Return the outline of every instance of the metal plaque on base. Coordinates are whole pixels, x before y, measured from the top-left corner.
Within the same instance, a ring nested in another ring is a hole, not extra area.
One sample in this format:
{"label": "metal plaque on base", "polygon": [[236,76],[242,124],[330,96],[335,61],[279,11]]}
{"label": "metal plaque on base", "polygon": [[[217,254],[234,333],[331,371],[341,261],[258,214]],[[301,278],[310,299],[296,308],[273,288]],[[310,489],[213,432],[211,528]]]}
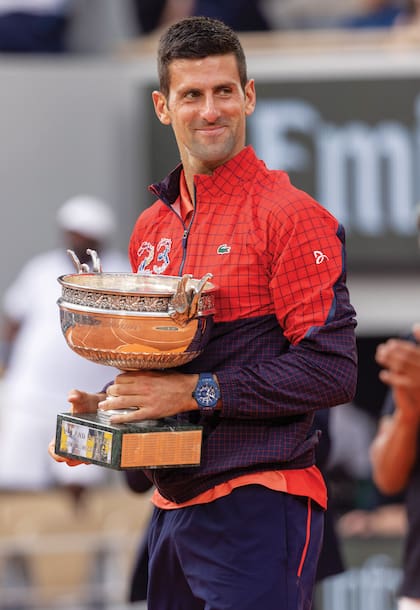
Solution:
{"label": "metal plaque on base", "polygon": [[68,412],[57,415],[57,426],[55,452],[59,455],[80,460],[118,470],[136,468],[155,468],[199,465],[201,454],[202,428],[198,426],[182,424],[170,419],[156,420],[142,424],[112,424],[101,422],[96,414],[73,415]]}

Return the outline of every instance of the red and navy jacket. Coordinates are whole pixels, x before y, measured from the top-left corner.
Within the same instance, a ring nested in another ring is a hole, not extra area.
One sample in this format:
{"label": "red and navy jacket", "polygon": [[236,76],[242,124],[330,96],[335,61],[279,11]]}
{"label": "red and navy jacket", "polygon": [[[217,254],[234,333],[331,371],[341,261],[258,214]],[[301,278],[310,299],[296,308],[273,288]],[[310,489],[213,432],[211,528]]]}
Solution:
{"label": "red and navy jacket", "polygon": [[354,396],[357,372],[354,312],[346,286],[344,230],[335,218],[309,195],[293,186],[284,172],[267,168],[249,146],[209,175],[196,175],[194,209],[191,217],[184,221],[174,205],[179,196],[181,166],[177,167],[163,182],[150,186],[159,199],[138,218],[130,240],[129,253],[133,271],[179,275],[189,273],[198,279],[210,272],[218,289],[216,295],[214,325],[208,345],[196,359],[180,368],[183,372],[197,373],[207,371],[217,374],[222,396],[222,409],[208,416],[195,411],[177,417],[205,426],[201,466],[150,470],[147,474],[164,497],[178,503],[186,501],[220,483],[249,472],[303,468],[313,465],[317,434],[309,434],[315,410],[349,402]]}

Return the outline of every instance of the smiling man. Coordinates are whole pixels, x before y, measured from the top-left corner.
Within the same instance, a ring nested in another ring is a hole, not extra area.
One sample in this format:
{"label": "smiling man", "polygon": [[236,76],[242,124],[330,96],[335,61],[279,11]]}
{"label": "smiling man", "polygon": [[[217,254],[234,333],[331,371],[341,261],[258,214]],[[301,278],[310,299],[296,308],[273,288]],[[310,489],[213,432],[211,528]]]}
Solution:
{"label": "smiling man", "polygon": [[97,403],[102,410],[141,406],[130,414],[113,415],[112,423],[122,423],[173,416],[182,421],[198,422],[204,427],[201,466],[146,470],[156,488],[149,542],[148,610],[310,610],[327,493],[314,456],[319,434],[310,432],[315,411],[351,401],[356,385],[355,319],[345,282],[344,230],[335,218],[309,195],[292,186],[285,172],[269,170],[246,143],[246,122],[257,104],[254,80],[248,79],[244,53],[236,33],[219,21],[198,16],[175,23],[161,37],[158,55],[160,90],[152,93],[157,119],[173,129],[182,163],[161,182],[150,187],[158,200],[137,219],[128,248],[133,272],[202,276],[210,272],[217,287],[215,322],[207,348],[193,361],[172,371],[143,371],[120,374],[107,389],[108,397],[74,392],[68,397],[75,411],[96,410]]}
{"label": "smiling man", "polygon": [[204,58],[175,60],[171,63],[169,88],[168,92],[154,91],[153,98],[156,114],[163,124],[172,125],[183,165],[187,186],[191,197],[194,192],[193,179],[195,174],[211,174],[216,168],[236,155],[245,146],[245,119],[254,111],[256,99],[254,81],[250,80],[243,85],[238,77],[237,61],[233,54],[211,56]]}

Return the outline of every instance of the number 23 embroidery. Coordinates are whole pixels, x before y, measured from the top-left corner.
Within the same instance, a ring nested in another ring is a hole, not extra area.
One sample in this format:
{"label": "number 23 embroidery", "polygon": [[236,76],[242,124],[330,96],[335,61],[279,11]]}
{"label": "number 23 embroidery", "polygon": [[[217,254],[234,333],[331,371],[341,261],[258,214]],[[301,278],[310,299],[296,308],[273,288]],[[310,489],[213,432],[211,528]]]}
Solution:
{"label": "number 23 embroidery", "polygon": [[[169,253],[171,249],[172,241],[170,238],[162,238],[159,242],[156,248],[152,243],[145,241],[141,244],[137,251],[137,254],[139,258],[138,272],[147,273],[162,274],[168,266],[170,261],[169,258]],[[161,264],[155,264],[150,268],[155,259],[156,256],[156,262]]]}

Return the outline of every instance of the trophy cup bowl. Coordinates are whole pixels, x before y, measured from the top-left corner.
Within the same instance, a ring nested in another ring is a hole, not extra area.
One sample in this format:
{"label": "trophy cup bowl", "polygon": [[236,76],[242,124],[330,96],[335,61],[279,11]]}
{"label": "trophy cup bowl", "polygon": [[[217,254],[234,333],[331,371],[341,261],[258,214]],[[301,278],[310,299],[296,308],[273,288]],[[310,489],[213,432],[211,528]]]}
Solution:
{"label": "trophy cup bowl", "polygon": [[188,275],[183,277],[142,275],[126,273],[83,273],[60,276],[58,280],[62,287],[62,295],[58,301],[62,332],[69,347],[79,355],[97,363],[113,366],[125,371],[131,370],[169,368],[182,365],[199,355],[207,343],[214,313],[214,285],[208,281],[209,277],[197,280]]}
{"label": "trophy cup bowl", "polygon": [[[190,275],[173,276],[127,273],[110,273],[102,272],[96,253],[88,250],[94,262],[93,272],[85,265],[80,265],[73,252],[69,251],[79,272],[58,277],[63,292],[58,300],[62,333],[69,347],[80,356],[96,363],[115,367],[123,371],[172,368],[187,363],[199,355],[208,341],[213,322],[215,286],[211,281],[211,273],[197,280]],[[173,419],[151,420],[129,424],[110,424],[110,416],[118,411],[109,410],[96,413],[76,414],[64,413],[57,416],[56,453],[62,456],[76,458],[117,469],[197,465],[200,459],[202,430],[200,426],[180,423]]]}

